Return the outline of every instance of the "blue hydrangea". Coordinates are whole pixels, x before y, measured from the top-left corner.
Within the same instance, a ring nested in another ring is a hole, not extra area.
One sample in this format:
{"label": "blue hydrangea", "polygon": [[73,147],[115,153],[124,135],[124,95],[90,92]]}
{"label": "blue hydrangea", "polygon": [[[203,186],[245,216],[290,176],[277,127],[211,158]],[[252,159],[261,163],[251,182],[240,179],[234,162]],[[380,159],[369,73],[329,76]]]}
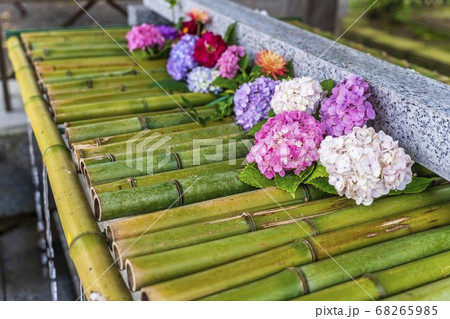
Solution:
{"label": "blue hydrangea", "polygon": [[213,93],[218,94],[221,88],[215,86],[211,86],[211,84],[219,75],[217,70],[212,69],[205,67],[200,66],[195,68],[188,74],[187,79],[188,88],[191,92],[206,93]]}
{"label": "blue hydrangea", "polygon": [[249,130],[256,124],[262,120],[267,118],[270,108],[270,102],[275,90],[276,85],[280,82],[264,76],[261,76],[252,82],[241,85],[235,93],[234,98],[234,103],[235,105],[234,110],[236,117],[236,123],[240,124],[245,130]]}
{"label": "blue hydrangea", "polygon": [[178,35],[178,31],[174,28],[170,26],[166,25],[159,25],[157,27],[164,38],[171,41],[175,40]]}
{"label": "blue hydrangea", "polygon": [[188,72],[192,69],[198,65],[194,60],[193,55],[195,45],[199,37],[190,34],[186,34],[172,47],[167,63],[167,70],[169,74],[173,79],[178,81],[182,80],[186,77]]}

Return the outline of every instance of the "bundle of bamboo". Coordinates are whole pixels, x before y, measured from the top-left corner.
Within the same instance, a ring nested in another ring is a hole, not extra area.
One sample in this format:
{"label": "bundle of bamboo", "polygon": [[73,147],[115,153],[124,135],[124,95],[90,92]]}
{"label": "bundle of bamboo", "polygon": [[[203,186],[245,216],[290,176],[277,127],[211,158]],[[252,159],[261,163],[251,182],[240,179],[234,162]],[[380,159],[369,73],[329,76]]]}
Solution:
{"label": "bundle of bamboo", "polygon": [[[210,94],[167,92],[152,85],[169,77],[166,71],[166,59],[134,62],[100,30],[55,30],[21,33],[21,39],[12,36],[8,41],[9,50],[27,112],[46,165],[71,254],[89,298],[94,291],[107,300],[129,300],[131,296],[116,267],[107,268],[114,260],[121,269],[126,269],[125,275],[131,289],[140,292],[143,300],[360,300],[382,299],[395,300],[448,299],[450,236],[450,184],[436,186],[420,194],[409,194],[379,198],[370,206],[356,206],[354,201],[326,194],[309,185],[301,185],[293,195],[274,187],[256,190],[237,179],[251,142],[231,116],[220,122],[207,121],[201,126],[199,118],[209,118],[215,110],[206,104],[218,98]],[[111,28],[108,32],[123,46],[128,28]],[[91,187],[85,195],[75,170],[76,165],[81,172],[80,178]],[[95,218],[106,228],[106,241],[98,228]],[[54,121],[48,111],[46,100],[54,111]],[[66,134],[67,148],[60,133]],[[56,124],[64,124],[60,132]],[[160,144],[156,149],[148,146]]]}

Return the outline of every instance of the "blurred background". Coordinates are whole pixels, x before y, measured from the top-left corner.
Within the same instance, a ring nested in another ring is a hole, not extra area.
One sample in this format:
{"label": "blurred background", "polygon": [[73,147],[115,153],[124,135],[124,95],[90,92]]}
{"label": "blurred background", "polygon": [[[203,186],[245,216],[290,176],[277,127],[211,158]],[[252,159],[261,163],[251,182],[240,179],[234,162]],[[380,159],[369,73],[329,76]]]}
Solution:
{"label": "blurred background", "polygon": [[[85,14],[73,0],[0,0],[1,42],[3,46],[0,67],[2,78],[2,87],[0,95],[0,300],[51,300],[49,275],[45,267],[45,252],[38,246],[41,234],[37,231],[34,199],[43,186],[35,187],[32,181],[32,168],[30,161],[26,118],[13,72],[6,56],[4,41],[6,30],[45,28],[68,26],[95,26],[94,22]],[[406,68],[410,68],[424,75],[450,85],[450,0],[254,0],[232,0],[246,6],[333,40],[343,35],[339,42]],[[141,4],[142,0],[77,0],[101,25],[127,25],[126,7],[131,4]],[[74,300],[80,291],[74,291],[68,265],[64,258],[62,242],[58,239],[57,223],[53,223],[55,258],[59,300]]]}

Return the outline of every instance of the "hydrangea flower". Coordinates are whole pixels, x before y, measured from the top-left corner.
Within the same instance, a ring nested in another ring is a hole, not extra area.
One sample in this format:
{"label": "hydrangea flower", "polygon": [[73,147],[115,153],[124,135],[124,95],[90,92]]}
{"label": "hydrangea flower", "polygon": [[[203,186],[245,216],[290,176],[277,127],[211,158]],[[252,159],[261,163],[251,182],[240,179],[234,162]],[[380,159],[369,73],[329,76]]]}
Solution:
{"label": "hydrangea flower", "polygon": [[188,88],[191,92],[208,93],[213,93],[218,94],[221,88],[215,86],[211,86],[211,83],[219,76],[218,71],[208,68],[199,66],[195,68],[188,74],[187,79]]}
{"label": "hydrangea flower", "polygon": [[217,62],[217,68],[218,66],[220,76],[224,78],[231,79],[235,77],[238,70],[240,69],[238,64],[240,59],[245,55],[244,49],[242,46],[230,45],[227,49],[220,57]]}
{"label": "hydrangea flower", "polygon": [[223,39],[220,35],[216,35],[212,32],[205,32],[198,40],[195,45],[194,54],[194,60],[202,66],[211,68],[215,66],[218,60],[226,49],[227,49],[227,45]]}
{"label": "hydrangea flower", "polygon": [[276,114],[282,113],[284,111],[296,110],[305,111],[309,114],[313,114],[322,96],[322,88],[319,82],[309,77],[302,77],[298,78],[294,78],[289,80],[283,80],[280,84],[276,86],[275,91],[271,101],[271,106]]}
{"label": "hydrangea flower", "polygon": [[198,64],[194,61],[193,55],[195,44],[199,37],[189,34],[185,34],[171,49],[167,63],[167,70],[169,74],[173,79],[178,81],[184,79],[189,71]]}
{"label": "hydrangea flower", "polygon": [[301,111],[286,111],[269,119],[255,135],[255,142],[247,157],[247,162],[256,162],[259,170],[264,174],[267,179],[273,179],[277,173],[284,178],[285,172],[293,170],[295,174],[298,174],[320,158],[318,150],[323,137],[323,131],[320,126],[319,122],[305,112]]}
{"label": "hydrangea flower", "polygon": [[131,52],[137,49],[145,50],[146,48],[153,49],[161,50],[164,46],[165,42],[165,38],[161,33],[157,26],[150,24],[145,24],[145,23],[138,26],[133,26],[130,31],[126,34],[126,38],[128,42],[128,47]]}
{"label": "hydrangea flower", "polygon": [[320,160],[329,174],[329,183],[334,186],[339,195],[354,199],[359,204],[370,205],[375,198],[388,194],[390,190],[403,190],[412,179],[412,172],[411,167],[413,163],[409,155],[405,153],[404,149],[398,146],[398,142],[393,139],[382,131],[376,133],[374,129],[365,127],[354,127],[350,134],[338,137],[327,136],[322,142],[319,150]]}
{"label": "hydrangea flower", "polygon": [[336,137],[350,133],[354,127],[362,127],[369,120],[375,118],[375,113],[371,104],[367,99],[371,95],[369,84],[360,77],[355,75],[350,75],[332,90],[332,95],[323,101],[320,110],[320,117],[322,121],[323,128],[327,131],[328,134]]}
{"label": "hydrangea flower", "polygon": [[161,25],[157,26],[158,29],[165,39],[168,40],[172,41],[176,39],[178,35],[178,31],[174,28],[170,26],[166,25]]}
{"label": "hydrangea flower", "polygon": [[263,49],[263,51],[256,54],[255,64],[261,67],[262,71],[265,75],[270,76],[276,80],[278,75],[283,76],[289,71],[286,67],[286,62],[283,56],[278,55],[274,51],[270,50]]}
{"label": "hydrangea flower", "polygon": [[236,117],[236,123],[240,124],[245,130],[249,130],[260,121],[267,118],[270,108],[270,102],[276,86],[279,82],[263,76],[256,79],[252,82],[242,84],[236,91],[234,97],[234,103],[235,105],[234,110]]}

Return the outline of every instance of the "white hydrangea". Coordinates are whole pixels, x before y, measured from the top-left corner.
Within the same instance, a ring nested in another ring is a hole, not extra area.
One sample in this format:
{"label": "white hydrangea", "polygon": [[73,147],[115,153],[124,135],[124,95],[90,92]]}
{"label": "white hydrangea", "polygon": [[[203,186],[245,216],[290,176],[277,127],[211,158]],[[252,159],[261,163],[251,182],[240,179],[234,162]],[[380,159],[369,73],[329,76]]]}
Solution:
{"label": "white hydrangea", "polygon": [[374,129],[365,127],[355,127],[350,134],[338,137],[327,136],[322,142],[319,150],[320,160],[329,174],[329,183],[334,186],[340,196],[344,195],[355,200],[357,204],[370,205],[375,198],[388,194],[390,190],[403,190],[412,179],[412,172],[411,167],[413,163],[410,156],[406,154],[404,149],[398,146],[398,142],[394,140],[382,131],[377,133]]}
{"label": "white hydrangea", "polygon": [[298,78],[294,78],[289,80],[284,80],[275,88],[275,92],[271,100],[271,106],[276,114],[282,113],[284,111],[291,111],[296,110],[301,111],[305,111],[309,114],[313,114],[318,104],[321,99],[323,90],[319,82],[309,77],[302,77]]}

